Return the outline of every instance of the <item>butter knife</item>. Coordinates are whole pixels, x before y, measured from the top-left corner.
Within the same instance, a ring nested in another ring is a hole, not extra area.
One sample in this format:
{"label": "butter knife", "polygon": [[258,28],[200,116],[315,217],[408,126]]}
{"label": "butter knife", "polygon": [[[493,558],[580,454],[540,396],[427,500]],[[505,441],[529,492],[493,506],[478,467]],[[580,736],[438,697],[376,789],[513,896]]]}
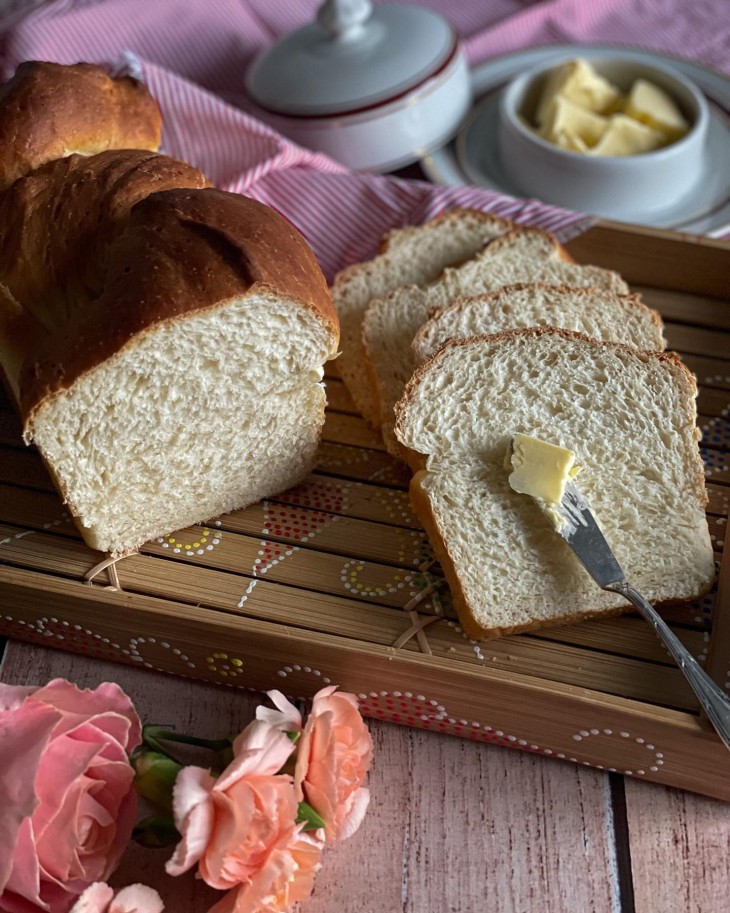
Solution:
{"label": "butter knife", "polygon": [[627,580],[588,506],[574,483],[569,480],[562,499],[556,507],[564,523],[558,531],[591,576],[602,589],[617,593],[633,604],[651,625],[683,673],[711,723],[726,746],[730,749],[730,700],[720,687],[709,677],[648,601]]}

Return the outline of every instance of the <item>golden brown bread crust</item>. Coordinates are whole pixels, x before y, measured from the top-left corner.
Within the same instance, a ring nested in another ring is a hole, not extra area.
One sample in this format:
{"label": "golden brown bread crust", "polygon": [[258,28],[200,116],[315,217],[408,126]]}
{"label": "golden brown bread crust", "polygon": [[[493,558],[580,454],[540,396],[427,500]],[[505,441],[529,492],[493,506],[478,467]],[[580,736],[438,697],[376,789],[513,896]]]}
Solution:
{"label": "golden brown bread crust", "polygon": [[99,66],[84,63],[68,66],[48,62],[30,61],[20,65],[15,74],[0,90],[0,190],[7,188],[20,177],[48,162],[75,152],[91,155],[110,149],[132,149],[155,150],[159,148],[162,122],[159,107],[143,84],[129,77],[113,79]]}
{"label": "golden brown bread crust", "polygon": [[26,436],[32,436],[33,416],[49,397],[69,387],[78,377],[110,358],[159,323],[226,304],[229,300],[255,294],[298,301],[316,315],[331,336],[333,355],[338,341],[338,323],[325,280],[310,248],[289,222],[269,207],[243,196],[213,189],[181,190],[157,192],[134,204],[124,230],[114,238],[106,254],[106,272],[103,290],[97,298],[88,298],[61,327],[44,336],[32,356],[25,361],[20,378],[20,405]]}
{"label": "golden brown bread crust", "polygon": [[503,247],[509,250],[513,243],[522,235],[540,235],[554,249],[556,258],[564,263],[575,264],[575,260],[552,233],[535,227],[513,226],[512,229],[488,242],[483,249],[493,253],[499,252]]}
{"label": "golden brown bread crust", "polygon": [[35,358],[36,349],[46,335],[56,332],[64,335],[67,322],[75,324],[75,312],[86,312],[90,301],[103,291],[107,264],[107,250],[115,235],[122,231],[134,203],[154,191],[179,187],[202,188],[210,184],[202,173],[188,165],[153,152],[112,150],[90,157],[74,155],[47,164],[15,182],[0,197],[0,355],[6,385],[19,399],[19,375],[23,365]]}
{"label": "golden brown bread crust", "polygon": [[17,181],[0,196],[0,262],[2,266],[0,285],[9,296],[19,302],[47,328],[65,323],[69,314],[88,295],[99,295],[105,273],[104,252],[114,235],[122,229],[135,203],[156,191],[178,188],[203,188],[211,185],[206,177],[190,165],[153,152],[137,150],[112,150],[90,157],[74,155],[48,163]]}

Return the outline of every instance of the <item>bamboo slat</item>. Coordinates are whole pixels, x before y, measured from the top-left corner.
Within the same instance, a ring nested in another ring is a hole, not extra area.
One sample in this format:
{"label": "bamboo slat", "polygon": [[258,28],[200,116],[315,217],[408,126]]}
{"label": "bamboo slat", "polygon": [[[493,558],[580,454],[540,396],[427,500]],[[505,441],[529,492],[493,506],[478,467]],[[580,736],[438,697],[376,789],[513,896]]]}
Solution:
{"label": "bamboo slat", "polygon": [[328,378],[325,383],[327,395],[328,409],[331,411],[341,412],[356,415],[360,415],[347,389],[342,381],[336,378]]}
{"label": "bamboo slat", "polygon": [[669,289],[660,289],[634,284],[632,289],[640,294],[644,303],[661,312],[664,321],[711,328],[726,331],[728,326],[728,304],[726,300],[688,292]]}

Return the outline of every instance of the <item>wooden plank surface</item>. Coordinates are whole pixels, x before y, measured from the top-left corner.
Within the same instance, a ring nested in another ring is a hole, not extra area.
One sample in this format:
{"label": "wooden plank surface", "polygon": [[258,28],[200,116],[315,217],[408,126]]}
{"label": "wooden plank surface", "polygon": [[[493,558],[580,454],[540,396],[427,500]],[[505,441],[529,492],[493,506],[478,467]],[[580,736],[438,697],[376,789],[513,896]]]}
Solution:
{"label": "wooden plank surface", "polygon": [[705,798],[658,786],[650,786],[626,778],[625,782],[632,876],[635,899],[635,913],[720,913],[730,908],[728,893],[730,886],[730,806]]}
{"label": "wooden plank surface", "polygon": [[698,235],[603,220],[565,245],[576,260],[618,270],[630,284],[673,290],[680,289],[693,294],[721,297],[727,294],[727,259],[730,245],[727,241],[710,239]]}
{"label": "wooden plank surface", "polygon": [[[615,790],[617,778],[582,767],[446,736],[370,721],[376,751],[370,782],[372,805],[358,835],[328,850],[312,897],[297,908],[303,913],[471,913],[480,909],[493,913],[720,913],[725,910],[730,873],[730,806],[689,794],[627,779],[625,789]],[[250,719],[260,696],[19,643],[10,643],[0,676],[4,682],[33,685],[59,675],[89,688],[107,679],[119,682],[131,696],[145,722],[161,721],[208,738],[239,730]],[[112,881],[119,885],[137,880],[159,887],[169,912],[202,913],[210,907],[216,895],[189,874],[173,880],[162,873],[167,851],[148,851],[132,847]]]}
{"label": "wooden plank surface", "polygon": [[[452,738],[371,721],[376,755],[369,784],[372,795],[371,807],[361,830],[351,840],[328,850],[313,898],[301,905],[302,913],[437,913],[486,909],[493,913],[523,911],[610,911],[618,908],[608,777],[595,771]],[[109,678],[120,683],[131,696],[145,721],[163,721],[206,738],[237,731],[251,718],[257,697],[26,645],[10,644],[2,672],[2,681],[28,685],[61,675],[87,687]],[[189,875],[172,881],[161,874],[167,852],[131,849],[114,880],[118,884],[138,879],[160,887],[169,912],[201,913],[209,907],[212,895]]]}

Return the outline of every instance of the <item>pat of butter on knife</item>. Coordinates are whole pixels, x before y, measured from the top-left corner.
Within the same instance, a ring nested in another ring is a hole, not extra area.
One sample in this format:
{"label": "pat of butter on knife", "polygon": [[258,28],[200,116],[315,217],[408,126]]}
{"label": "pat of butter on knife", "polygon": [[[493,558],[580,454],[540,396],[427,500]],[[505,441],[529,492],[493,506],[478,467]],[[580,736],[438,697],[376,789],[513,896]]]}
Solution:
{"label": "pat of butter on knife", "polygon": [[556,508],[564,496],[567,483],[579,473],[580,467],[575,466],[576,453],[570,450],[518,432],[512,438],[505,462],[505,468],[511,471],[508,481],[513,490],[519,493],[529,495],[546,506],[546,512],[557,529],[562,527],[564,520]]}

